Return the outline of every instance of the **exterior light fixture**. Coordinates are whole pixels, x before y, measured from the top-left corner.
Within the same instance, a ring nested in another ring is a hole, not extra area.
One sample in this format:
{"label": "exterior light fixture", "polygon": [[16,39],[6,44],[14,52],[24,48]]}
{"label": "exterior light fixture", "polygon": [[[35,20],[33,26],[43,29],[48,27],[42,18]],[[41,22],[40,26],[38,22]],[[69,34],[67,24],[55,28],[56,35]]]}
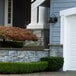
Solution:
{"label": "exterior light fixture", "polygon": [[48,23],[56,23],[58,21],[57,17],[53,14],[52,14],[49,19]]}

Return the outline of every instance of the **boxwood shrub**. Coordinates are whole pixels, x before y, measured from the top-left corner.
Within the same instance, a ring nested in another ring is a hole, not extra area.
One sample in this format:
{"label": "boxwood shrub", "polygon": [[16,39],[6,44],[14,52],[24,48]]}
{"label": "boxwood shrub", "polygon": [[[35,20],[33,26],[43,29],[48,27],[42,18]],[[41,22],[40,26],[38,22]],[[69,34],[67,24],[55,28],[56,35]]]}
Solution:
{"label": "boxwood shrub", "polygon": [[48,62],[48,66],[46,70],[51,71],[56,71],[60,70],[63,66],[64,59],[62,58],[64,57],[44,57],[39,60],[43,61],[47,61]]}
{"label": "boxwood shrub", "polygon": [[21,62],[0,62],[0,74],[23,74],[28,73],[37,72],[44,71],[48,65],[48,63],[44,61],[39,61],[41,62],[27,62],[29,63]]}

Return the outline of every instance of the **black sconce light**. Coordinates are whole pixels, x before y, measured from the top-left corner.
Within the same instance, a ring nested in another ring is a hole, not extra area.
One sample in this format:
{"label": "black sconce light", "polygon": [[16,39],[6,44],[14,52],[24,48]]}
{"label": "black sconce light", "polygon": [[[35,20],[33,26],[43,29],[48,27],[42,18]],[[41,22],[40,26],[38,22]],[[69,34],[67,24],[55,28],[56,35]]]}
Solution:
{"label": "black sconce light", "polygon": [[53,14],[52,14],[49,19],[48,23],[56,23],[58,21],[57,17]]}

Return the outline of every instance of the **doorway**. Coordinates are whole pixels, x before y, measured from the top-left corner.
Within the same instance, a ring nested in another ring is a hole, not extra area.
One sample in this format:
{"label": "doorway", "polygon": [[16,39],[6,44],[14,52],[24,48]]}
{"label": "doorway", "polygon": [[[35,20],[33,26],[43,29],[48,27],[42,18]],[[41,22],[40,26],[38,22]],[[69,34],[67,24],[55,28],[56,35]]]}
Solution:
{"label": "doorway", "polygon": [[31,20],[30,16],[31,18],[31,3],[30,5],[31,0],[5,0],[5,26],[8,26],[6,25],[10,26],[14,26],[18,27],[25,28],[28,23],[30,23],[30,18]]}

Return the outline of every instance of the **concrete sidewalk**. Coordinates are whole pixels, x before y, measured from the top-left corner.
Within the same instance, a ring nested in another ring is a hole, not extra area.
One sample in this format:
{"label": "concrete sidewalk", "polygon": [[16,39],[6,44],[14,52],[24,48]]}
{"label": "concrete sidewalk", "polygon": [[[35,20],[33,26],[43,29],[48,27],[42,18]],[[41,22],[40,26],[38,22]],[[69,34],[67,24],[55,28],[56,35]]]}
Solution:
{"label": "concrete sidewalk", "polygon": [[38,73],[26,74],[16,74],[18,75],[14,74],[10,74],[4,75],[5,74],[0,74],[0,76],[76,76],[76,72],[40,72],[42,73]]}

